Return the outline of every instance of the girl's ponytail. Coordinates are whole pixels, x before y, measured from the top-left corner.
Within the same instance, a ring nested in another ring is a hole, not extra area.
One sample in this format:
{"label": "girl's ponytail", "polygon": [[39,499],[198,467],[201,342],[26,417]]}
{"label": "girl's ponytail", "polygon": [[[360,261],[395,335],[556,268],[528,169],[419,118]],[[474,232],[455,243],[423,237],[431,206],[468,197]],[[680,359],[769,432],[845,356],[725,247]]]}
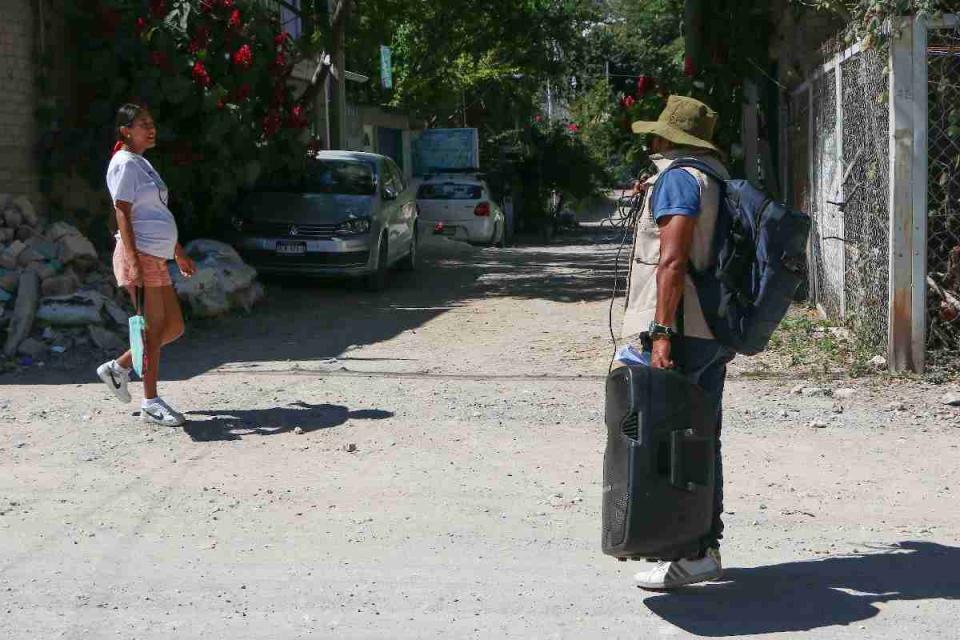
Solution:
{"label": "girl's ponytail", "polygon": [[116,117],[115,126],[115,130],[116,142],[113,148],[113,154],[121,150],[124,144],[124,137],[121,132],[121,128],[126,127],[132,127],[135,119],[146,109],[140,105],[128,103],[119,107]]}

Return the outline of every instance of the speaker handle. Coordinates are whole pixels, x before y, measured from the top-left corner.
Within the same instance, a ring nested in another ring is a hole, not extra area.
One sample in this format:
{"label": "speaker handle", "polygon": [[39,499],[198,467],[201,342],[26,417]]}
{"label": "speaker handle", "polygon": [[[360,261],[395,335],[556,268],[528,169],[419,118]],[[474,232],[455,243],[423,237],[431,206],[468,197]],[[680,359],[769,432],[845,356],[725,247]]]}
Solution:
{"label": "speaker handle", "polygon": [[693,429],[686,429],[684,430],[675,430],[670,433],[670,481],[671,486],[684,491],[691,492],[695,491],[698,485],[684,479],[683,456],[685,437],[692,437],[696,434]]}

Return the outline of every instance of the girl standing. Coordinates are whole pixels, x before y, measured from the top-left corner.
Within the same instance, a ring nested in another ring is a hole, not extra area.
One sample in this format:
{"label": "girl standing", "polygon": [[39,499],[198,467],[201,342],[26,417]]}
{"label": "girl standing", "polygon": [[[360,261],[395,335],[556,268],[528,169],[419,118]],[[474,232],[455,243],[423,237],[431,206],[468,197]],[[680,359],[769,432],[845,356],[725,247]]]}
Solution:
{"label": "girl standing", "polygon": [[[175,260],[180,271],[186,278],[193,275],[196,266],[179,245],[176,221],[167,207],[168,188],[143,153],[156,145],[156,127],[149,110],[134,104],[125,104],[119,108],[116,120],[117,143],[107,171],[106,182],[114,204],[118,230],[113,262],[114,272],[119,285],[125,287],[136,305],[138,287],[143,289],[143,313],[147,324],[145,352],[148,365],[143,377],[144,396],[141,407],[141,418],[145,422],[169,426],[181,426],[186,419],[158,396],[157,385],[161,348],[180,337],[184,330],[182,314],[167,266],[168,260]],[[133,361],[130,350],[97,368],[97,375],[121,402],[131,402],[128,384]]]}

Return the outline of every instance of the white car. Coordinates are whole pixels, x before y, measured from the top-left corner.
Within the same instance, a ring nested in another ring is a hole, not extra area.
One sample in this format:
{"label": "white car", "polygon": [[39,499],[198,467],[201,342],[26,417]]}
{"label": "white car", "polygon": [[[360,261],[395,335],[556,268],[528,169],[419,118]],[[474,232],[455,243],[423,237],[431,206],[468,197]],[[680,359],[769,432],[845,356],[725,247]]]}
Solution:
{"label": "white car", "polygon": [[505,217],[503,212],[492,199],[488,185],[476,176],[460,174],[442,174],[432,176],[420,184],[417,194],[417,202],[422,230],[473,243],[490,244],[502,243],[505,231]]}

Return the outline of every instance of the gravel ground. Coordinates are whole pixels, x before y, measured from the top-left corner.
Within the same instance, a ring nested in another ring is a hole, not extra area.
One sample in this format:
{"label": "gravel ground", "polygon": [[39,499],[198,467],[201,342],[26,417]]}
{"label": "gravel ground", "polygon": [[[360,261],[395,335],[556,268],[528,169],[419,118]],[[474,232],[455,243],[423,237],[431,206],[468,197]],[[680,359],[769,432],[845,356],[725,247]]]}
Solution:
{"label": "gravel ground", "polygon": [[162,393],[192,418],[183,430],[145,426],[95,382],[92,367],[49,366],[0,377],[0,638],[44,638],[664,638],[765,636],[788,638],[958,638],[960,579],[959,451],[960,410],[941,403],[947,388],[885,378],[815,381],[783,370],[754,378],[749,359],[733,365],[725,414],[726,580],[668,595],[640,591],[630,582],[637,563],[617,563],[599,550],[603,378],[610,352],[606,315],[617,244],[586,234],[551,246],[502,249],[434,248],[418,273],[397,275],[387,293],[357,293],[350,284],[268,282],[269,302],[250,315],[194,326],[187,337],[164,353]]}

